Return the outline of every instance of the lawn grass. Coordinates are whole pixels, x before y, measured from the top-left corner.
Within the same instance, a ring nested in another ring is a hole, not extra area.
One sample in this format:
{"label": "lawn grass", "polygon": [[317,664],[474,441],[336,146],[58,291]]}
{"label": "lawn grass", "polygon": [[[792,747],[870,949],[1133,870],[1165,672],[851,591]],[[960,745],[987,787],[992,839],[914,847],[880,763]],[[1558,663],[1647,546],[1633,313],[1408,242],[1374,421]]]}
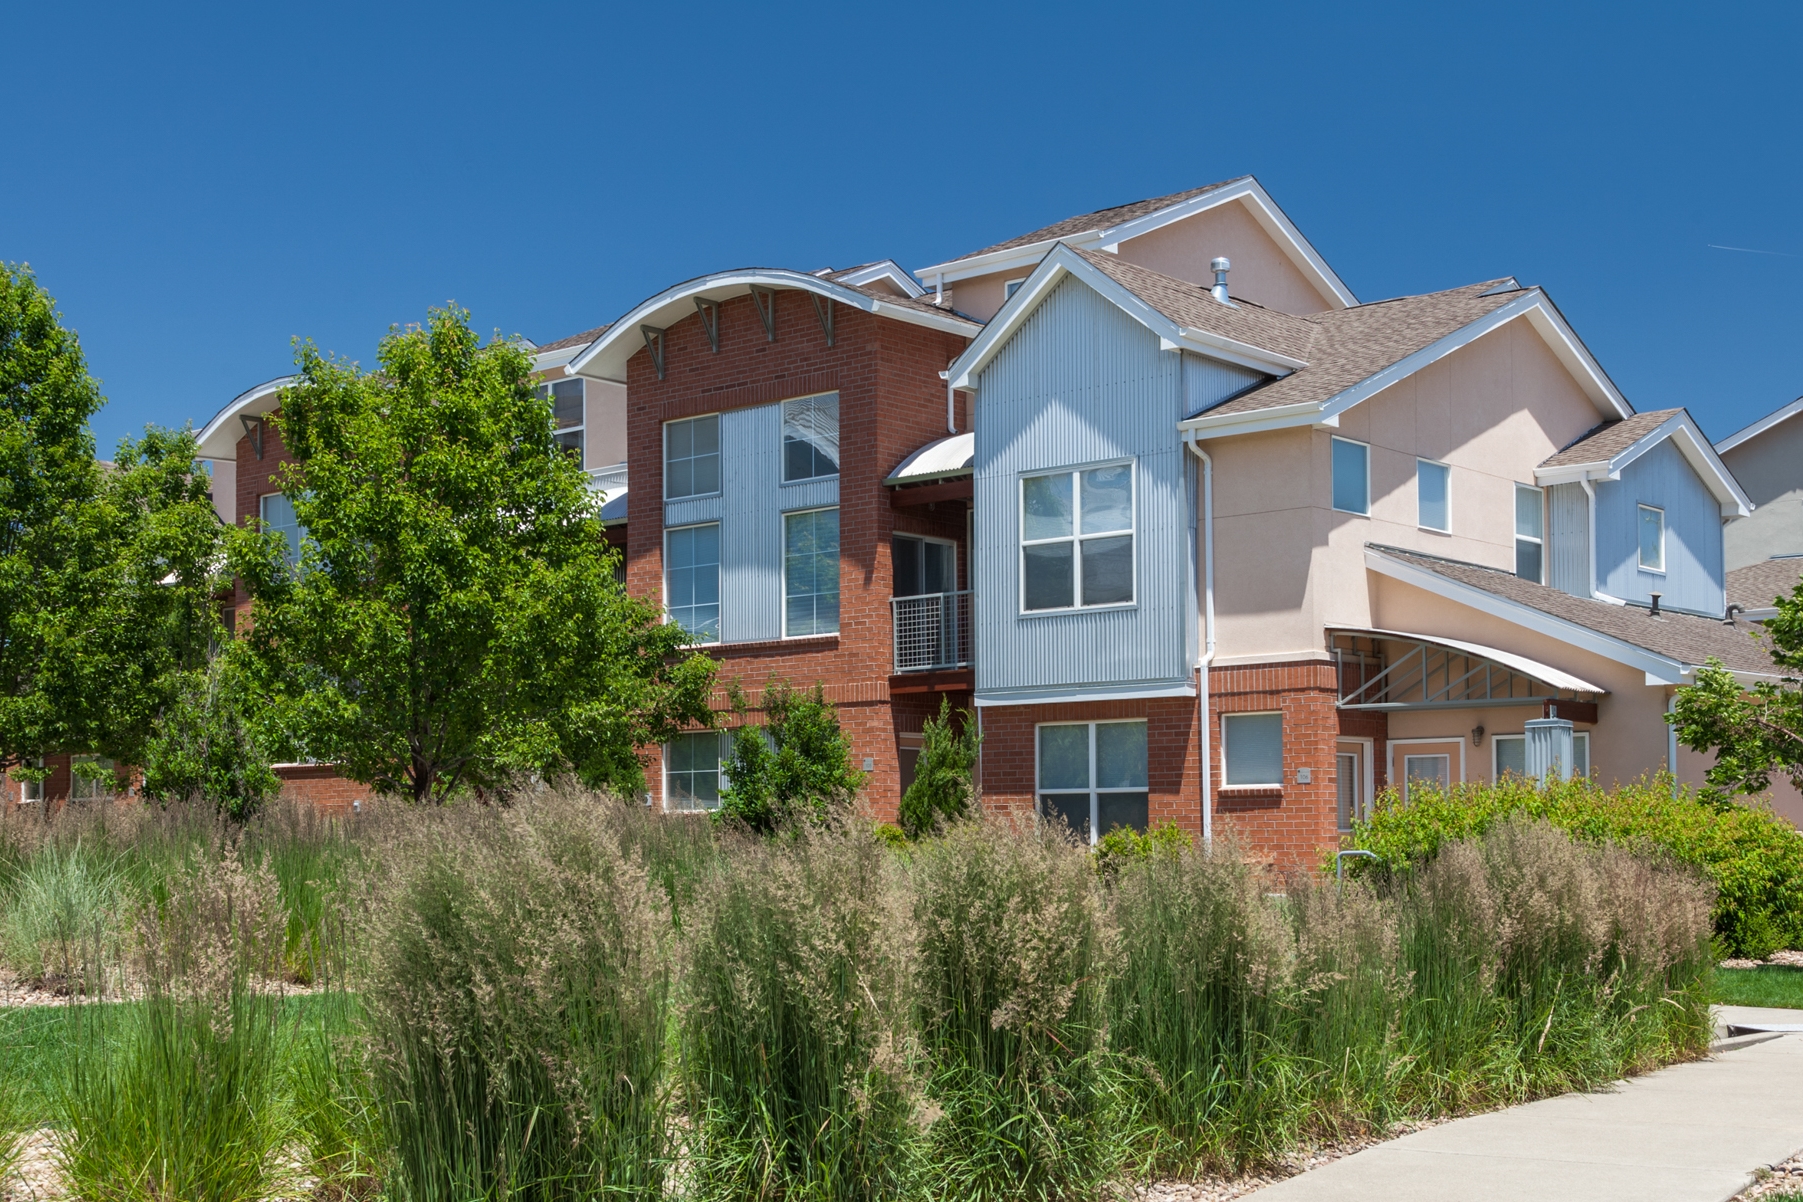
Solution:
{"label": "lawn grass", "polygon": [[1803,1009],[1803,968],[1778,965],[1765,965],[1748,969],[1719,969],[1715,970],[1713,1001],[1720,1004],[1761,1007]]}

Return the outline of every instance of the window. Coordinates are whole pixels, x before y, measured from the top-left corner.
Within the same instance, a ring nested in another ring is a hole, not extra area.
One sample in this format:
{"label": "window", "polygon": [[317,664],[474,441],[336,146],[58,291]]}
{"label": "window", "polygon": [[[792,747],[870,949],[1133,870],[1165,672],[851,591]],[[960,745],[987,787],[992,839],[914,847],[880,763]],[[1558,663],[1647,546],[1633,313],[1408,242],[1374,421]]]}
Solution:
{"label": "window", "polygon": [[1149,822],[1147,750],[1147,724],[1143,721],[1049,724],[1038,727],[1038,774],[1041,815],[1062,821],[1087,842],[1094,843],[1098,835],[1123,826],[1143,833]]}
{"label": "window", "polygon": [[95,755],[78,755],[71,758],[70,798],[74,800],[97,800],[113,796],[116,791],[115,764],[113,760]]}
{"label": "window", "polygon": [[1516,562],[1515,573],[1518,577],[1536,582],[1543,582],[1544,540],[1544,508],[1543,489],[1518,483],[1515,487],[1515,531]]}
{"label": "window", "polygon": [[676,736],[665,748],[665,779],[664,802],[665,810],[676,811],[712,810],[719,807],[722,778],[722,762],[729,749],[729,735],[723,732],[707,731]]}
{"label": "window", "polygon": [[[1526,778],[1525,735],[1502,735],[1492,739],[1494,760],[1493,779],[1499,780],[1507,773]],[[1573,736],[1572,776],[1589,776],[1589,732],[1575,732]]]}
{"label": "window", "polygon": [[1446,754],[1431,754],[1427,755],[1404,755],[1404,801],[1408,800],[1417,786],[1425,787],[1443,793],[1447,790],[1450,777],[1450,756]]}
{"label": "window", "polygon": [[1662,509],[1642,504],[1638,506],[1639,528],[1639,567],[1644,570],[1663,573],[1665,569],[1665,545],[1664,514]]}
{"label": "window", "polygon": [[1023,278],[1004,282],[1004,302],[1011,299],[1014,294],[1027,282]]}
{"label": "window", "polygon": [[1283,778],[1282,714],[1266,713],[1223,715],[1222,722],[1224,783],[1229,786],[1281,786]]}
{"label": "window", "polygon": [[551,401],[553,413],[554,441],[573,457],[578,467],[584,467],[584,435],[585,417],[583,380],[579,377],[559,380],[540,386],[539,393]]}
{"label": "window", "polygon": [[719,414],[665,423],[665,498],[670,499],[718,494],[721,487],[720,463]]}
{"label": "window", "polygon": [[259,500],[259,515],[263,529],[281,534],[286,544],[285,557],[290,566],[300,561],[302,543],[307,533],[305,526],[299,522],[292,501],[281,492],[262,496]]}
{"label": "window", "polygon": [[956,546],[950,542],[896,534],[893,539],[893,596],[910,597],[956,591]]}
{"label": "window", "polygon": [[1358,803],[1359,785],[1359,756],[1355,753],[1340,752],[1336,754],[1337,820],[1337,829],[1343,832],[1351,831],[1355,817],[1362,817],[1361,808]]}
{"label": "window", "polygon": [[840,450],[838,394],[834,393],[782,402],[783,481],[787,483],[839,475]]}
{"label": "window", "polygon": [[1369,513],[1369,448],[1364,444],[1336,437],[1332,441],[1332,507],[1337,510],[1363,515]]}
{"label": "window", "polygon": [[[43,779],[20,779],[20,804],[43,802],[45,795],[45,783]],[[24,760],[20,766],[40,772],[45,766],[42,758]]]}
{"label": "window", "polygon": [[1133,603],[1134,597],[1134,467],[1129,463],[1022,478],[1022,610],[1031,611]]}
{"label": "window", "polygon": [[1449,496],[1450,468],[1446,464],[1425,460],[1417,460],[1418,524],[1423,528],[1444,532],[1450,530],[1450,511]]}
{"label": "window", "polygon": [[839,510],[834,508],[785,514],[784,597],[784,638],[838,633],[839,626]]}
{"label": "window", "polygon": [[665,535],[666,551],[665,583],[666,606],[670,619],[678,624],[698,643],[712,643],[720,640],[719,604],[720,555],[719,550],[719,525],[715,523],[667,530]]}

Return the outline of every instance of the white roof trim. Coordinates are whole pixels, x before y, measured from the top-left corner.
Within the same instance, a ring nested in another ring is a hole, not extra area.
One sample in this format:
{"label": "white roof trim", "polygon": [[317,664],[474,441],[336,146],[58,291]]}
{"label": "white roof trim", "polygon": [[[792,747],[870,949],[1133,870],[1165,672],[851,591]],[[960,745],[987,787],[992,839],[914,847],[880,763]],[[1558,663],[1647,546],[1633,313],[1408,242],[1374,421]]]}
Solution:
{"label": "white roof trim", "polygon": [[1025,282],[999,310],[949,371],[953,388],[975,391],[973,379],[995,356],[1037,306],[1066,275],[1073,275],[1160,338],[1162,350],[1186,350],[1274,375],[1284,375],[1305,365],[1303,361],[1209,332],[1181,327],[1067,247],[1059,243],[1042,259]]}
{"label": "white roof trim", "polygon": [[922,280],[932,284],[941,273],[946,283],[1017,268],[1028,269],[1060,241],[1087,249],[1115,250],[1123,242],[1232,201],[1241,202],[1324,299],[1343,308],[1358,304],[1356,297],[1253,177],[1244,177],[1144,216],[1110,227],[1105,227],[929,266],[915,273]]}
{"label": "white roof trim", "polygon": [[1610,690],[1524,656],[1494,648],[1441,636],[1379,629],[1348,627],[1328,627],[1332,630],[1377,637],[1431,643],[1456,649],[1478,657],[1492,660],[1559,688],[1602,695]]}
{"label": "white roof trim", "polygon": [[1207,412],[1179,423],[1179,430],[1194,430],[1211,438],[1278,428],[1336,422],[1341,413],[1519,317],[1526,317],[1568,369],[1603,417],[1624,419],[1635,412],[1541,291],[1534,288],[1521,298],[1500,307],[1325,400],[1266,409],[1214,414]]}
{"label": "white roof trim", "polygon": [[1649,683],[1688,684],[1692,669],[1682,662],[1447,577],[1367,548],[1365,558],[1367,569],[1608,659],[1644,671]]}
{"label": "white roof trim", "polygon": [[613,324],[566,367],[569,374],[626,384],[626,364],[643,346],[642,324],[666,328],[695,313],[694,298],[703,297],[717,301],[747,294],[752,286],[811,292],[865,312],[972,338],[983,328],[980,323],[949,311],[932,312],[882,299],[807,273],[785,269],[750,268],[715,273],[681,283],[641,303]]}
{"label": "white roof trim", "polygon": [[1617,480],[1627,466],[1668,438],[1675,442],[1680,452],[1718,501],[1723,517],[1746,517],[1755,506],[1687,411],[1681,411],[1609,459],[1536,470],[1536,482],[1545,485],[1589,479]]}
{"label": "white roof trim", "polygon": [[973,700],[977,707],[1080,703],[1085,702],[1183,697],[1193,698],[1198,694],[1192,677],[1188,685],[1177,683],[1111,686],[1105,685],[1082,685],[1046,688],[1031,688],[1012,690],[977,691]]}
{"label": "white roof trim", "polygon": [[1803,396],[1780,408],[1715,444],[1713,449],[1718,453],[1725,453],[1803,411]]}
{"label": "white roof trim", "polygon": [[298,378],[293,375],[285,375],[258,385],[240,394],[214,415],[197,435],[196,457],[213,460],[235,461],[237,454],[236,445],[246,434],[236,418],[270,412],[279,407],[279,392]]}
{"label": "white roof trim", "polygon": [[887,486],[919,483],[971,474],[974,469],[974,431],[947,436],[926,444],[908,455],[882,483]]}
{"label": "white roof trim", "polygon": [[546,371],[566,365],[584,350],[590,344],[578,344],[553,351],[533,353],[533,370],[538,371]]}
{"label": "white roof trim", "polygon": [[926,291],[916,280],[893,260],[884,260],[856,270],[839,274],[835,280],[839,283],[862,286],[878,280],[886,279],[902,289],[906,295],[915,298],[923,297]]}

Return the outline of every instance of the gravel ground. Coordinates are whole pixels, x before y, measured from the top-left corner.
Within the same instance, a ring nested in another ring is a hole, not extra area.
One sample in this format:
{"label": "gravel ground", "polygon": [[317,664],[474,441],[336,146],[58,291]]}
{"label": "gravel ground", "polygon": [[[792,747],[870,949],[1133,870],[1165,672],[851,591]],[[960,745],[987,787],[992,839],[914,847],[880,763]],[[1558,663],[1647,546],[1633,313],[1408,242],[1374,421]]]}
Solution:
{"label": "gravel ground", "polygon": [[26,1137],[23,1157],[11,1177],[0,1183],[0,1202],[43,1202],[66,1198],[54,1160],[55,1147],[54,1132],[39,1130]]}
{"label": "gravel ground", "polygon": [[1280,1166],[1261,1172],[1238,1177],[1210,1177],[1192,1181],[1168,1181],[1155,1183],[1130,1194],[1135,1202],[1227,1202],[1283,1180],[1392,1139],[1437,1125],[1447,1118],[1394,1124],[1383,1136],[1370,1136],[1295,1153]]}
{"label": "gravel ground", "polygon": [[1803,1153],[1778,1164],[1760,1169],[1761,1179],[1747,1189],[1736,1195],[1732,1202],[1752,1202],[1781,1195],[1803,1196]]}
{"label": "gravel ground", "polygon": [[1803,951],[1792,950],[1776,951],[1766,960],[1749,959],[1728,959],[1720,962],[1719,967],[1733,969],[1745,969],[1772,965],[1803,968]]}

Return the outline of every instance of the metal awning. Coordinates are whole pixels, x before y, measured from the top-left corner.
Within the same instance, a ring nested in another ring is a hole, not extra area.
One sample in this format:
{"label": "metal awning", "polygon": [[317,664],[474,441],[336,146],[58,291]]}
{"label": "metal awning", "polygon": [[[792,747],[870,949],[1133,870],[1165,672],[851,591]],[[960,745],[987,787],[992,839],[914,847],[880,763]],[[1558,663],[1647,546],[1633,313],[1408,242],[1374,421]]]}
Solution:
{"label": "metal awning", "polygon": [[887,486],[922,484],[971,474],[974,466],[974,434],[967,432],[938,439],[912,452],[882,483]]}
{"label": "metal awning", "polygon": [[1549,700],[1592,702],[1607,690],[1561,670],[1516,654],[1455,639],[1379,629],[1330,628],[1327,634],[1336,665],[1340,708],[1378,711],[1469,708],[1509,705],[1540,705]]}

